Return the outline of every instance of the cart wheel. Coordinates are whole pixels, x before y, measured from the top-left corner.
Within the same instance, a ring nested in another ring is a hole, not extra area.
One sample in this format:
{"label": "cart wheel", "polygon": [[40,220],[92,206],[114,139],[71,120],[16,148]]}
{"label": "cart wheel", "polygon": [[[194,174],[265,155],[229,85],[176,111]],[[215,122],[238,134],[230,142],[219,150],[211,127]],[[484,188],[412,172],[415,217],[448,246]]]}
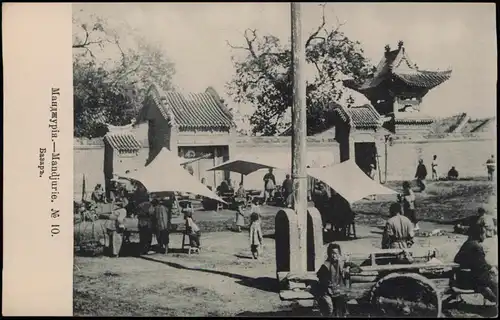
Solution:
{"label": "cart wheel", "polygon": [[442,301],[441,296],[433,282],[427,278],[419,274],[413,273],[391,273],[378,281],[372,288],[370,292],[370,302],[375,309],[381,312],[383,316],[408,317],[430,317],[435,318],[441,316],[442,306]]}

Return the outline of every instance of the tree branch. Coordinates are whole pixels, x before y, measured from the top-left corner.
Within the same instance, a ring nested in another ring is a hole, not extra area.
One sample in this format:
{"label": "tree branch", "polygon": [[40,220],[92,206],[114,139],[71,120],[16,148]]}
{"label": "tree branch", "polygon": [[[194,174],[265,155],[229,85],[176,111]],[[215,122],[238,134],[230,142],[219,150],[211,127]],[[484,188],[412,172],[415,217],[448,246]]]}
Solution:
{"label": "tree branch", "polygon": [[326,25],[326,21],[325,12],[326,3],[320,5],[322,8],[322,21],[320,25],[315,32],[312,33],[309,37],[306,42],[306,47],[308,47],[310,43],[319,33],[324,27]]}
{"label": "tree branch", "polygon": [[[257,29],[246,29],[243,35],[245,39],[247,45],[246,47],[236,46],[231,45],[228,41],[226,41],[229,46],[234,49],[239,49],[248,51],[256,63],[259,67],[261,72],[270,80],[274,82],[277,79],[273,75],[269,73],[261,58],[265,57],[267,55],[274,55],[279,56],[279,53],[264,52],[266,53],[257,54],[254,47],[254,44],[257,38]],[[251,33],[251,35],[248,34]]]}

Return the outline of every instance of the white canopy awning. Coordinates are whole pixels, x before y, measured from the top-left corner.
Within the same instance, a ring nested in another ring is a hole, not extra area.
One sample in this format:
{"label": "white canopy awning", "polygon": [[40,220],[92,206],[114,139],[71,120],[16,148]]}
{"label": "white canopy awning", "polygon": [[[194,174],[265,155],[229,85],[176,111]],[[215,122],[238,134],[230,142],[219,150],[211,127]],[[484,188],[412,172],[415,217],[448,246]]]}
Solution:
{"label": "white canopy awning", "polygon": [[370,195],[383,194],[397,194],[397,192],[384,186],[373,180],[364,173],[352,159],[333,166],[321,168],[308,168],[307,171],[309,175],[325,183],[338,193],[350,203],[360,200]]}
{"label": "white canopy awning", "polygon": [[122,177],[130,178],[141,182],[150,193],[171,191],[174,192],[185,192],[199,195],[225,203],[222,199],[209,189],[183,168],[180,165],[180,158],[164,147],[151,163],[146,166],[130,172]]}

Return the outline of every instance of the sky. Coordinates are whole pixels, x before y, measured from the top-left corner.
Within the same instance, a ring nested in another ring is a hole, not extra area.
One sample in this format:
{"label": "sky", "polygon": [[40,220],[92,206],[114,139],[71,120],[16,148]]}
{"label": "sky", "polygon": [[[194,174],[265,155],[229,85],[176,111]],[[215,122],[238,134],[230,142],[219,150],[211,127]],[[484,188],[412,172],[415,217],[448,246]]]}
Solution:
{"label": "sky", "polygon": [[[326,10],[327,25],[333,25],[339,22],[343,24],[342,29],[350,39],[360,41],[367,58],[376,65],[382,57],[386,43],[395,49],[399,40],[403,40],[408,55],[421,69],[440,70],[451,68],[453,72],[450,80],[429,92],[422,103],[422,113],[437,117],[443,117],[465,112],[476,118],[496,115],[497,49],[495,4],[479,3],[328,3]],[[125,21],[138,32],[145,35],[150,41],[161,43],[166,49],[166,54],[176,65],[175,85],[185,91],[200,92],[211,86],[229,103],[233,103],[225,92],[225,83],[231,80],[234,73],[231,56],[236,52],[226,44],[243,45],[243,31],[248,28],[257,29],[260,34],[272,34],[285,41],[290,37],[290,3],[99,3],[73,4],[75,10],[81,9],[117,21]],[[317,3],[303,3],[302,8],[302,24],[304,37],[317,27],[321,18],[321,9]],[[243,115],[251,113],[253,108],[247,106],[237,106]],[[366,101],[361,95],[356,95],[356,103],[362,103]]]}

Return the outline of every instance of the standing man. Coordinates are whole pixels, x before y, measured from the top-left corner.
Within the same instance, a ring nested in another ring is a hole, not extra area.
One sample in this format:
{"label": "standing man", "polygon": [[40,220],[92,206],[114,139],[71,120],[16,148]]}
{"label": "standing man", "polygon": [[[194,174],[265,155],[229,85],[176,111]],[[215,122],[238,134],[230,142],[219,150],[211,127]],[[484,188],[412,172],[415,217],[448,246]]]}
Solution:
{"label": "standing man", "polygon": [[431,164],[432,174],[432,179],[434,180],[438,180],[439,176],[438,175],[438,168],[437,155],[434,155],[433,158],[433,160]]}
{"label": "standing man", "polygon": [[412,222],[406,217],[401,214],[401,207],[399,203],[393,203],[390,207],[390,214],[391,218],[386,222],[385,228],[383,233],[382,244],[382,249],[403,249],[410,248],[413,244],[414,233],[413,226]]}
{"label": "standing man", "polygon": [[416,172],[415,177],[417,180],[417,185],[419,186],[420,190],[420,192],[422,192],[426,189],[425,180],[427,176],[427,171],[426,167],[423,162],[423,159],[419,159],[419,164],[418,164]]}
{"label": "standing man", "polygon": [[491,181],[493,180],[493,178],[495,170],[496,164],[495,160],[494,155],[490,155],[492,156],[487,160],[486,164],[488,176],[488,180]]}
{"label": "standing man", "polygon": [[286,178],[283,182],[282,187],[282,192],[284,200],[285,206],[285,207],[290,208],[292,204],[293,188],[293,182],[289,173],[288,175],[287,173]]}
{"label": "standing man", "polygon": [[402,202],[404,216],[408,218],[412,222],[414,226],[414,231],[419,230],[418,221],[416,216],[415,207],[415,196],[408,181],[403,181],[403,193],[399,197],[401,204]]}
{"label": "standing man", "polygon": [[275,177],[273,173],[273,170],[274,169],[270,168],[268,174],[267,172],[263,179],[264,183],[264,195],[265,199],[264,200],[266,204],[270,199],[272,199],[274,195],[274,190],[276,185],[276,181]]}
{"label": "standing man", "polygon": [[152,219],[151,214],[152,210],[151,207],[151,203],[148,199],[148,201],[140,203],[137,208],[138,222],[139,235],[141,250],[141,254],[148,254],[151,247],[153,231],[152,226]]}
{"label": "standing man", "polygon": [[155,198],[151,201],[153,214],[152,216],[153,224],[153,229],[155,232],[158,243],[158,247],[157,252],[166,254],[167,252],[168,254],[169,234],[171,218],[170,210],[160,203],[158,199]]}

